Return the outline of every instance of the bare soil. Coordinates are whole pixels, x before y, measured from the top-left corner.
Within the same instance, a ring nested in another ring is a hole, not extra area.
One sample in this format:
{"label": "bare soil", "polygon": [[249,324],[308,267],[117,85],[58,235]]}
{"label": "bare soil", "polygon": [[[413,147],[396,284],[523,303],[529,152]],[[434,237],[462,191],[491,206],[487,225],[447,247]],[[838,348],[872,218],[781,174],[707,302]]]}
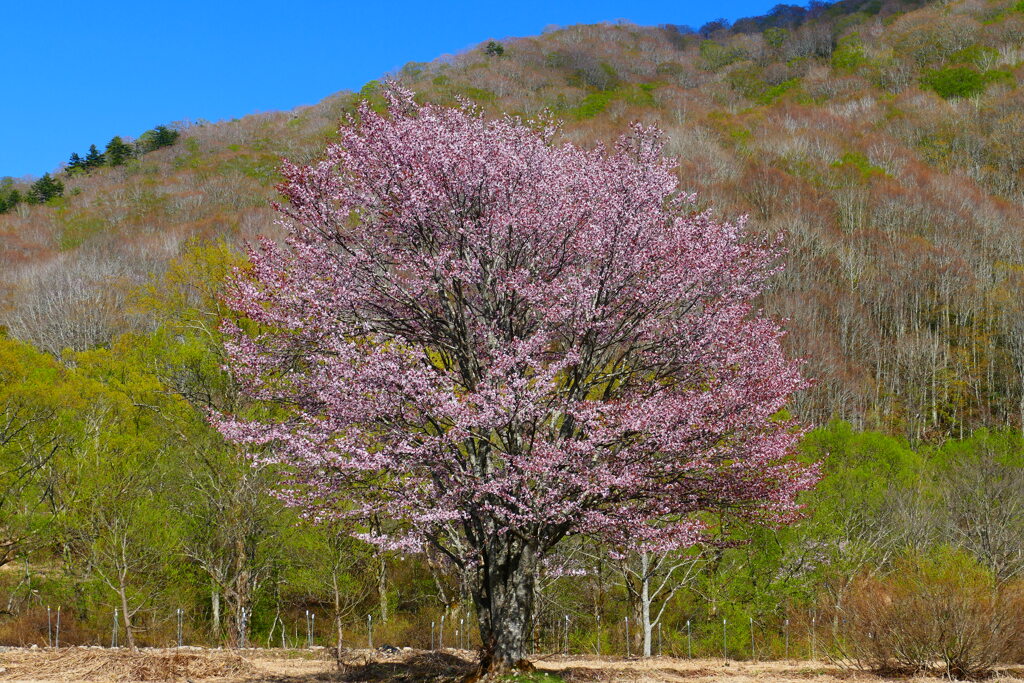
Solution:
{"label": "bare soil", "polygon": [[[338,672],[331,652],[322,648],[307,650],[255,649],[247,650],[214,650],[202,648],[146,649],[138,653],[100,648],[64,648],[60,650],[11,648],[0,651],[0,681],[80,683],[78,682],[179,681],[218,683],[315,683],[319,682],[456,683],[473,670],[473,652],[450,650],[440,652],[405,650],[392,654],[363,650],[345,652],[346,671]],[[862,681],[877,683],[889,679],[823,662],[728,662],[721,660],[697,660],[656,657],[648,659],[583,656],[536,657],[534,663],[539,672],[549,673],[568,682],[707,683],[751,683],[755,682],[830,683]],[[1024,671],[1009,671],[990,680],[997,683],[1024,682]],[[921,678],[900,680],[936,683],[938,679]]]}

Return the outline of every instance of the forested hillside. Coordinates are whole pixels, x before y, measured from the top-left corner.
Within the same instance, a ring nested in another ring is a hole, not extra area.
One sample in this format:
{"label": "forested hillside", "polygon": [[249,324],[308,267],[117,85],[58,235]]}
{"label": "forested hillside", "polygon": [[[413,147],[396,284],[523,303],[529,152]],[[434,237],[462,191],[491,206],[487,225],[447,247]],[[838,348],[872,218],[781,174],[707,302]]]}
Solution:
{"label": "forested hillside", "polygon": [[[922,4],[847,2],[805,10],[781,5],[764,18],[704,26],[696,33],[674,27],[578,26],[500,43],[427,64],[409,64],[396,77],[431,101],[452,102],[460,96],[479,103],[488,111],[534,114],[546,108],[565,121],[566,136],[587,143],[611,139],[635,119],[658,123],[668,134],[668,152],[679,157],[682,182],[722,215],[749,214],[754,229],[785,232],[789,249],[786,273],[770,303],[771,311],[792,319],[792,348],[807,358],[818,383],[797,408],[817,424],[835,416],[917,439],[955,434],[982,424],[1020,424],[1024,405],[1024,335],[1019,327],[1024,119],[1020,87],[1024,8],[1014,3],[971,1]],[[357,96],[374,96],[375,82],[358,94],[338,94],[313,107],[219,123],[182,125],[178,142],[118,164],[54,174],[64,185],[63,196],[39,205],[21,204],[0,216],[4,280],[11,290],[4,320],[12,334],[52,352],[106,343],[125,327],[120,289],[107,282],[137,283],[176,255],[188,238],[224,236],[232,242],[275,231],[270,207],[280,156],[304,162],[317,155]]]}
{"label": "forested hillside", "polygon": [[[754,543],[693,553],[651,570],[674,577],[665,623],[678,650],[687,618],[701,623],[702,648],[720,647],[722,615],[730,618],[729,647],[745,648],[753,619],[766,652],[781,653],[786,618],[809,634],[811,615],[825,614],[838,634],[848,596],[869,596],[890,569],[949,583],[942,567],[993,579],[1002,591],[1020,576],[1023,517],[1011,491],[1019,480],[1024,388],[1024,5],[1016,0],[844,0],[832,5],[778,6],[766,16],[699,27],[573,26],[526,38],[485,41],[465,53],[405,67],[392,77],[433,103],[475,102],[489,115],[550,113],[563,122],[563,136],[584,146],[610,142],[637,120],[661,126],[683,186],[721,217],[748,215],[751,230],[785,235],[785,268],[765,304],[771,314],[788,320],[790,353],[804,358],[815,383],[791,408],[800,421],[821,427],[804,442],[806,459],[827,458],[825,483],[812,497],[809,519],[785,531],[720,528],[721,538],[754,534]],[[302,526],[267,493],[269,472],[250,469],[205,423],[208,411],[245,409],[223,370],[220,290],[226,271],[242,260],[240,245],[260,234],[281,235],[272,206],[281,157],[303,164],[317,158],[360,98],[383,107],[376,81],[356,93],[340,93],[310,107],[216,123],[194,122],[153,129],[164,138],[110,144],[31,184],[7,179],[0,186],[0,279],[4,288],[0,348],[0,454],[10,465],[0,506],[3,558],[9,571],[9,639],[37,639],[44,604],[71,604],[83,642],[110,633],[110,612],[116,605],[152,642],[168,636],[174,608],[185,606],[195,637],[236,640],[245,629],[276,640],[311,606],[333,614],[366,639],[367,612],[386,622],[389,636],[425,644],[430,622],[464,613],[456,580],[440,559],[378,556],[325,530]],[[616,563],[595,549],[579,548],[571,561],[595,568],[583,581],[564,581],[552,572],[539,624],[549,647],[560,646],[561,616],[573,613],[573,647],[623,648],[622,618],[640,610],[637,557]],[[994,495],[1005,501],[1001,521],[986,515]],[[131,546],[131,566],[113,549]]]}

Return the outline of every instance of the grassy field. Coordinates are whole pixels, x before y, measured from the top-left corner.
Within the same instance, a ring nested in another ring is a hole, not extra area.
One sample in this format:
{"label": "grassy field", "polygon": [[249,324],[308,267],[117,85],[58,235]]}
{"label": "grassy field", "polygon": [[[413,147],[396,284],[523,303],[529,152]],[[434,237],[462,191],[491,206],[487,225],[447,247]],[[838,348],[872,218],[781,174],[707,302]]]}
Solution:
{"label": "grassy field", "polygon": [[[178,650],[148,649],[134,655],[126,651],[95,648],[68,648],[57,651],[41,649],[10,649],[0,653],[0,680],[28,682],[43,681],[217,681],[221,683],[249,683],[257,681],[296,683],[324,681],[451,682],[462,680],[472,668],[473,656],[471,652],[451,650],[440,652],[405,650],[391,656],[368,650],[351,650],[346,657],[347,670],[339,674],[328,650],[250,650],[234,651],[185,648]],[[661,657],[642,659],[560,655],[535,659],[537,672],[507,678],[521,683],[619,681],[658,683],[682,681],[689,683],[742,683],[754,681],[831,683],[835,681],[884,681],[883,677],[824,662],[738,662],[709,659],[690,660]],[[1024,671],[1012,670],[989,680],[996,682],[1024,681]],[[938,681],[934,678],[909,679],[901,677],[901,681]]]}

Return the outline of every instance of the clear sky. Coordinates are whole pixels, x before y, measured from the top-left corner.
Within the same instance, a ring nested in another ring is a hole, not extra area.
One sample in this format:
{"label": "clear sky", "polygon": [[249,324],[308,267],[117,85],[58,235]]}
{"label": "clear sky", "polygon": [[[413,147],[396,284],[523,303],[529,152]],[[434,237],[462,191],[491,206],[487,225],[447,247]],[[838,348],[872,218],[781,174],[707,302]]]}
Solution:
{"label": "clear sky", "polygon": [[40,175],[53,169],[74,151],[84,153],[92,142],[101,147],[114,135],[135,136],[158,124],[187,119],[223,120],[261,111],[282,110],[313,103],[339,90],[354,89],[411,61],[427,62],[441,55],[459,52],[486,39],[536,35],[548,26],[626,19],[640,25],[687,24],[695,27],[719,17],[735,18],[765,13],[780,0],[656,1],[629,0],[566,2],[555,0],[484,0],[476,2],[352,2],[317,0],[251,0],[247,2],[180,0],[166,3],[122,0],[18,0],[7,2],[0,16],[0,59],[6,74],[0,92],[0,176]]}

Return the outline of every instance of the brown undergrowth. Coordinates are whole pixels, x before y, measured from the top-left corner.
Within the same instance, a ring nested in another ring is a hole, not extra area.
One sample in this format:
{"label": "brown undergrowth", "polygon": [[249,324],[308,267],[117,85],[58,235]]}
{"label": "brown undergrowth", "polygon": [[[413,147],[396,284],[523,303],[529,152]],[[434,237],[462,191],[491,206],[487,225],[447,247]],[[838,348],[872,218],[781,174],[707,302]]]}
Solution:
{"label": "brown undergrowth", "polygon": [[73,647],[54,651],[28,650],[11,650],[0,655],[3,670],[0,674],[0,680],[104,681],[168,681],[177,680],[244,677],[254,671],[252,664],[237,654],[229,652],[186,652],[174,650],[130,652],[132,651]]}

